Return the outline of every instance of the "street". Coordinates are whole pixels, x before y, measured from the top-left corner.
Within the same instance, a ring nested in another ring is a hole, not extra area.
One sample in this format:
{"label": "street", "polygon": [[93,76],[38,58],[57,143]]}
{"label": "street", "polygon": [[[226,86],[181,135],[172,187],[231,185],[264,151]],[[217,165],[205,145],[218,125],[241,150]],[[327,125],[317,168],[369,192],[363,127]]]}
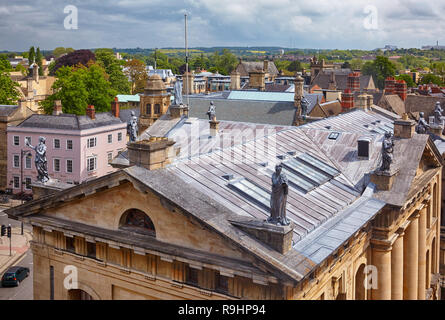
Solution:
{"label": "street", "polygon": [[[7,287],[3,288],[0,283],[0,300],[33,300],[33,262],[32,253],[29,249],[24,256],[18,261],[13,265],[17,265],[30,268],[30,272],[29,276],[17,287]],[[0,208],[0,225],[3,224],[8,225],[9,223],[13,227],[20,227],[20,222],[12,219],[8,219],[7,215],[3,213]],[[25,225],[25,230],[31,230],[30,226]]]}

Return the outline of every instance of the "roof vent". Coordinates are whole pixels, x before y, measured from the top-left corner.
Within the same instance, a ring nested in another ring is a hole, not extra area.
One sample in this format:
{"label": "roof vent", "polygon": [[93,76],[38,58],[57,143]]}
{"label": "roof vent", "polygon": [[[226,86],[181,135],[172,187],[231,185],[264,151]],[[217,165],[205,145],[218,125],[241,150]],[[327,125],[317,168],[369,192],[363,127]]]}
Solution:
{"label": "roof vent", "polygon": [[233,174],[225,174],[227,175],[223,175],[222,177],[227,180],[229,180],[227,181],[233,180],[234,176]]}
{"label": "roof vent", "polygon": [[340,134],[341,133],[336,132],[332,132],[328,137],[328,139],[333,140],[337,140]]}
{"label": "roof vent", "polygon": [[286,160],[287,159],[287,155],[280,155],[276,157],[281,160]]}

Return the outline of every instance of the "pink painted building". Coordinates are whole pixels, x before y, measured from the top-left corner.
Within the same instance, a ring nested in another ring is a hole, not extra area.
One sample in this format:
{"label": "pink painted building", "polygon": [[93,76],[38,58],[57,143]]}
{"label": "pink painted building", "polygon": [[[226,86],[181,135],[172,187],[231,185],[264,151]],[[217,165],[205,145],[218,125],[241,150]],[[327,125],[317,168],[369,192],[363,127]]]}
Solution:
{"label": "pink painted building", "polygon": [[88,106],[87,115],[81,116],[61,113],[61,106],[51,115],[34,114],[15,127],[11,126],[7,128],[8,150],[8,170],[7,177],[8,187],[15,193],[21,192],[23,182],[23,191],[28,193],[32,191],[29,185],[37,180],[37,171],[34,163],[35,152],[25,144],[25,139],[29,140],[32,146],[36,146],[39,142],[39,136],[46,137],[48,169],[50,178],[57,179],[70,184],[79,184],[85,181],[99,177],[115,171],[109,163],[118,153],[126,147],[127,140],[126,123],[119,118],[119,107],[116,102],[112,112],[95,113],[93,106]]}

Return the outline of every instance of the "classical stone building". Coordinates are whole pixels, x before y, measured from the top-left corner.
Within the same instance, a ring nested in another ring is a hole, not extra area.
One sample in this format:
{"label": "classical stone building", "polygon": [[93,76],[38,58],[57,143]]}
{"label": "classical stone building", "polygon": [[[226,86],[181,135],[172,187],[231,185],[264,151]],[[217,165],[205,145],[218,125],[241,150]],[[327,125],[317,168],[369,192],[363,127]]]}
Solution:
{"label": "classical stone building", "polygon": [[31,73],[29,76],[25,76],[20,72],[11,72],[10,76],[12,80],[17,82],[20,86],[21,99],[28,101],[28,105],[33,111],[37,113],[41,113],[39,102],[44,100],[53,93],[52,85],[53,85],[56,79],[54,76],[39,76],[39,66],[35,63],[30,67]]}
{"label": "classical stone building", "polygon": [[27,105],[28,105],[27,101],[19,101],[19,105],[0,105],[0,190],[3,191],[8,187],[7,178],[8,151],[7,132],[7,127],[17,125],[28,117],[34,113]]}
{"label": "classical stone building", "polygon": [[140,101],[139,105],[140,109],[139,125],[139,129],[141,132],[145,130],[150,126],[161,116],[166,113],[171,102],[170,95],[167,91],[164,83],[162,79],[159,75],[155,74],[148,77],[146,88],[144,89],[144,93],[140,94]]}
{"label": "classical stone building", "polygon": [[[216,127],[203,120],[187,117],[179,113],[165,114],[113,161],[121,170],[42,199],[37,199],[6,211],[8,215],[32,224],[34,236],[32,243],[34,262],[34,299],[389,299],[440,299],[439,266],[445,264],[439,248],[442,158],[429,135],[415,134],[413,121],[393,120],[368,110],[357,110],[298,127],[219,121]],[[271,176],[277,163],[282,163],[289,185],[286,214],[291,226],[271,225],[265,221],[270,216]],[[394,132],[393,161],[388,172],[379,171],[383,136],[387,132]],[[77,267],[78,287],[64,286],[66,266]]]}

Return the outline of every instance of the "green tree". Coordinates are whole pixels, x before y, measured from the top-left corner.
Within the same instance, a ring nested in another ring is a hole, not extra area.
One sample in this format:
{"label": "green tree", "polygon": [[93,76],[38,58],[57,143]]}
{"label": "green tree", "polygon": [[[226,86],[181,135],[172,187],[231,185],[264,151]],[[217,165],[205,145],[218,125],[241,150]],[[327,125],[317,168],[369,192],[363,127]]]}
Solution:
{"label": "green tree", "polygon": [[411,76],[407,74],[402,74],[398,76],[396,76],[397,81],[398,80],[404,80],[407,84],[408,87],[415,87],[416,85],[412,77],[413,76]]}
{"label": "green tree", "polygon": [[89,105],[94,105],[97,112],[105,112],[110,110],[112,101],[117,93],[111,86],[104,69],[97,64],[91,64],[87,67],[82,65],[74,66],[64,66],[58,69],[56,73],[57,79],[52,87],[55,93],[48,97],[41,103],[41,107],[45,113],[50,114],[52,113],[55,100],[62,100],[63,113],[76,114],[81,115],[86,113],[86,107]]}
{"label": "green tree", "polygon": [[362,72],[365,75],[372,75],[373,78],[376,85],[379,89],[384,89],[385,85],[385,79],[388,77],[395,77],[395,67],[393,63],[386,57],[382,56],[378,56],[373,62],[367,62],[363,65]]}
{"label": "green tree", "polygon": [[114,89],[120,94],[130,94],[131,88],[130,82],[129,82],[122,69],[125,62],[117,59],[114,54],[113,49],[98,49],[95,51],[96,59],[97,63],[105,69],[105,71],[109,77],[108,81],[109,80],[113,89]]}
{"label": "green tree", "polygon": [[420,84],[431,84],[429,83],[435,84],[439,86],[443,86],[444,84],[440,76],[433,74],[425,74],[427,75],[423,76],[420,82],[422,83]]}
{"label": "green tree", "polygon": [[35,61],[35,57],[36,57],[34,46],[33,46],[29,49],[28,58],[29,63],[30,67]]}
{"label": "green tree", "polygon": [[0,59],[0,72],[8,72],[12,71],[12,68],[10,63],[6,58],[5,56],[1,56]]}
{"label": "green tree", "polygon": [[55,57],[56,59],[60,57],[61,55],[70,53],[76,51],[72,48],[70,48],[58,47],[54,49],[52,53]]}
{"label": "green tree", "polygon": [[364,61],[361,59],[352,59],[350,62],[351,69],[354,70],[361,70],[364,64]]}
{"label": "green tree", "polygon": [[302,70],[302,66],[300,61],[296,60],[294,61],[292,61],[289,65],[287,69],[288,70],[292,72],[300,72]]}
{"label": "green tree", "polygon": [[12,81],[10,77],[8,72],[0,70],[0,104],[7,105],[12,105],[16,104],[20,96],[19,89],[19,84],[16,82]]}
{"label": "green tree", "polygon": [[36,54],[35,61],[38,65],[39,67],[39,76],[43,76],[43,67],[42,60],[43,58],[39,46],[36,51]]}

